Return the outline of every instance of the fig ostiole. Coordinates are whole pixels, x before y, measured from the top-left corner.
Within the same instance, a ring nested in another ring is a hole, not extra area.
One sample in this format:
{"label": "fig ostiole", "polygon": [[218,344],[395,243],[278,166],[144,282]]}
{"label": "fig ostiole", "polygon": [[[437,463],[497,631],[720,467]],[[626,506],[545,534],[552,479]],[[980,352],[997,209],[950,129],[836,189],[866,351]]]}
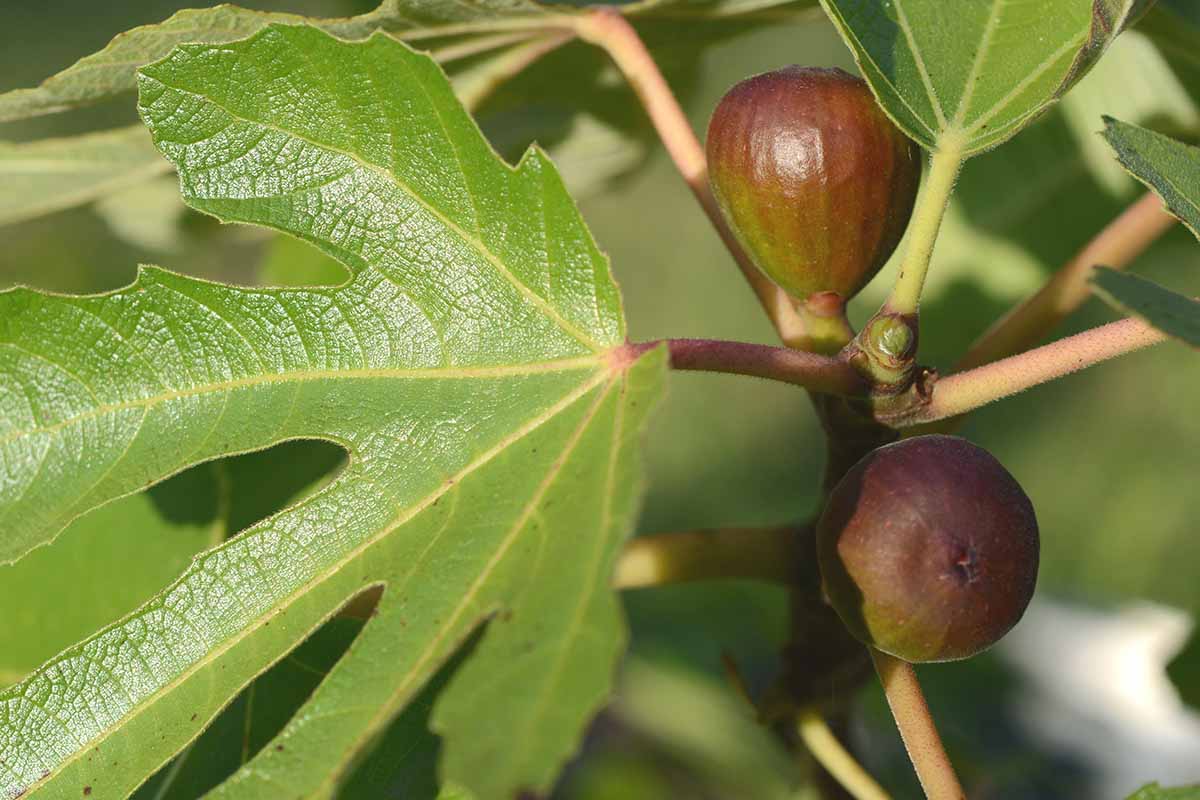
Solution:
{"label": "fig ostiole", "polygon": [[841,70],[791,66],[746,79],[732,88],[717,105],[709,124],[706,147],[711,186],[727,222],[757,267],[791,295],[801,302],[817,292],[831,292],[848,301],[882,268],[903,235],[913,209],[921,171],[920,151],[884,114],[864,81]]}
{"label": "fig ostiole", "polygon": [[904,440],[875,449],[852,467],[833,489],[818,524],[818,557],[826,597],[852,634],[865,644],[909,662],[949,661],[970,657],[993,645],[1020,620],[1034,592],[1039,558],[1039,533],[1032,503],[1011,474],[989,452],[957,436],[929,435]]}

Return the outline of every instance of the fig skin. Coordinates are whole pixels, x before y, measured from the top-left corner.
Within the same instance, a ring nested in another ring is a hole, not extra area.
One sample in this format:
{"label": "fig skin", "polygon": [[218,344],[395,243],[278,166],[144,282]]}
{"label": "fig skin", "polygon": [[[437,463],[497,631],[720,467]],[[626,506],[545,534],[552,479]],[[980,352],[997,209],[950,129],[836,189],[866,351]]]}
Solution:
{"label": "fig skin", "polygon": [[876,102],[865,82],[839,69],[790,66],[746,79],[729,90],[715,109],[708,128],[706,149],[712,189],[728,224],[759,269],[799,301],[819,292],[833,292],[848,301],[883,267],[903,235],[911,215],[921,173],[920,149],[894,126]]}
{"label": "fig skin", "polygon": [[825,594],[851,633],[864,643],[911,663],[969,658],[994,644],[1020,620],[1034,592],[1039,558],[1039,534],[1032,503],[1010,473],[987,451],[957,436],[927,435],[899,441],[874,450],[852,467],[833,489],[818,525],[818,556]]}

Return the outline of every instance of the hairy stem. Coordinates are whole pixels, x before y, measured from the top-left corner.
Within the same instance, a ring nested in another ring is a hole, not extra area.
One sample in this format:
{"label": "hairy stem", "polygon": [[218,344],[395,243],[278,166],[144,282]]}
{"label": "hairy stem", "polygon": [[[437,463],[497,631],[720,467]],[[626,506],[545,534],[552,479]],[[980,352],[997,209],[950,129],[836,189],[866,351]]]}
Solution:
{"label": "hairy stem", "polygon": [[944,748],[912,665],[872,648],[871,655],[904,744],[928,800],[965,800],[965,794]]}
{"label": "hairy stem", "polygon": [[891,294],[884,307],[884,312],[899,315],[913,315],[917,313],[921,294],[937,237],[964,158],[962,143],[953,138],[945,138],[931,155],[929,172],[919,192],[899,273]]}
{"label": "hairy stem", "polygon": [[787,294],[758,270],[725,222],[710,188],[705,153],[687,118],[652,57],[631,24],[615,8],[598,7],[589,14],[579,17],[576,28],[579,37],[604,49],[625,76],[640,100],[674,164],[707,215],[755,293],[783,342],[790,345],[802,343],[805,335],[803,324]]}
{"label": "hairy stem", "polygon": [[802,710],[797,717],[797,732],[812,755],[837,782],[856,800],[889,800],[889,796],[871,776],[840,743],[818,711],[810,707]]}
{"label": "hairy stem", "polygon": [[955,416],[1112,358],[1138,350],[1166,339],[1166,335],[1139,319],[1129,318],[1101,326],[989,364],[939,379],[934,383],[931,400],[913,417],[905,418],[904,424],[924,423]]}
{"label": "hairy stem", "polygon": [[758,377],[797,385],[815,392],[837,395],[855,395],[863,393],[867,387],[862,375],[845,361],[789,348],[734,341],[699,339],[668,339],[628,345],[614,352],[613,359],[626,362],[645,351],[661,345],[668,347],[671,368],[676,370],[717,372]]}
{"label": "hairy stem", "polygon": [[667,533],[637,537],[629,542],[619,557],[613,579],[613,586],[621,590],[684,582],[721,579],[750,579],[776,583],[787,583],[793,578],[795,555],[795,528],[790,526],[761,528],[729,528]]}
{"label": "hairy stem", "polygon": [[1080,306],[1090,295],[1087,281],[1093,267],[1100,265],[1121,270],[1174,225],[1175,218],[1166,211],[1156,194],[1148,193],[1121,213],[1070,260],[1064,264],[1040,290],[1016,306],[994,324],[974,343],[956,366],[957,371],[967,370],[1025,350],[1042,339],[1064,318]]}

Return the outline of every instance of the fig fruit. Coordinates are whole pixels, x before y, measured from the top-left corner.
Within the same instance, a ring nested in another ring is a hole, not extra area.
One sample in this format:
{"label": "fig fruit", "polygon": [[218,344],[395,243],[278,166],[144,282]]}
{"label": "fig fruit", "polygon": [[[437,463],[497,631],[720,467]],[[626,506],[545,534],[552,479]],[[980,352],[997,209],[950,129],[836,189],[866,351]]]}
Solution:
{"label": "fig fruit", "polygon": [[1020,620],[1034,592],[1039,558],[1039,530],[1031,502],[1012,475],[987,451],[959,437],[927,434],[874,449],[853,466],[833,489],[818,524],[818,558],[826,597],[852,634],[864,643],[909,662],[947,661],[969,657],[993,645]]}
{"label": "fig fruit", "polygon": [[878,106],[865,82],[840,70],[791,66],[745,79],[733,87],[718,104],[709,123],[706,146],[711,186],[728,224],[759,269],[799,301],[819,292],[835,292],[845,301],[858,292],[882,267],[903,235],[913,208],[921,170],[919,148],[899,131]]}

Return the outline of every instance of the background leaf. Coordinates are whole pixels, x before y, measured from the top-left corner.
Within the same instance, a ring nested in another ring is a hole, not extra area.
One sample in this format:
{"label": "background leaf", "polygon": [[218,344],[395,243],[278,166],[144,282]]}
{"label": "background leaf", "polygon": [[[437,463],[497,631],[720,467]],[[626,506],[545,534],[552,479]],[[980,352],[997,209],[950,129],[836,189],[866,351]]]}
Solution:
{"label": "background leaf", "polygon": [[1200,786],[1168,788],[1161,787],[1155,782],[1144,787],[1137,792],[1130,796],[1129,800],[1197,800],[1200,796]]}
{"label": "background leaf", "polygon": [[[118,36],[103,50],[85,58],[34,88],[0,93],[0,123],[94,104],[133,89],[135,68],[165,54],[174,43],[190,41],[221,42],[242,37],[272,22],[308,22],[345,38],[361,38],[378,29],[428,48],[450,73],[459,96],[472,111],[529,67],[530,63],[561,47],[570,36],[561,30],[562,13],[575,13],[574,4],[498,0],[461,4],[388,0],[371,13],[343,19],[313,19],[224,5],[209,9],[181,11],[162,23],[140,27]],[[563,81],[551,80],[552,97],[546,95],[547,80],[540,79],[509,92],[496,105],[500,118],[486,126],[503,153],[514,160],[536,139],[548,148],[563,168],[575,196],[594,190],[643,164],[655,140],[640,108],[624,88],[600,90],[608,58],[587,44],[573,43],[567,59],[574,79],[565,93]],[[815,0],[708,0],[696,3],[676,0],[647,0],[623,7],[638,23],[678,92],[686,93],[694,80],[702,53],[714,44],[757,25],[789,19],[815,4]],[[38,203],[20,202],[21,219],[93,200],[107,187],[98,184],[92,194],[78,194],[61,179],[46,189],[47,199]],[[146,227],[132,210],[124,213],[125,223],[112,213],[106,215],[119,233]],[[59,151],[86,149],[97,134],[84,134],[57,142]],[[549,118],[539,112],[550,99],[568,99],[575,109]],[[169,167],[153,154],[142,130],[128,146],[137,147],[165,172]],[[679,24],[691,25],[691,35],[683,40],[674,33]],[[559,76],[562,62],[535,71]],[[74,173],[90,167],[78,180],[86,180],[95,166],[77,164]],[[582,113],[581,94],[589,96],[591,114]],[[153,249],[164,250],[162,234],[152,237]],[[134,184],[140,177],[128,173],[122,185]]]}
{"label": "background leaf", "polygon": [[1200,302],[1176,293],[1143,278],[1105,268],[1097,268],[1091,279],[1095,291],[1109,303],[1123,312],[1141,317],[1160,330],[1195,347],[1200,347]]}
{"label": "background leaf", "polygon": [[[495,157],[434,63],[384,36],[349,45],[309,27],[270,27],[243,44],[182,47],[143,74],[141,105],[158,145],[177,165],[189,203],[226,219],[255,222],[301,236],[344,262],[355,278],[335,289],[245,291],[147,269],[130,289],[95,298],[55,297],[20,289],[0,295],[0,379],[8,384],[2,442],[5,554],[14,555],[54,534],[70,517],[199,461],[297,438],[326,438],[354,455],[330,485],[200,557],[169,590],[122,622],[66,652],[0,697],[0,745],[5,789],[52,795],[91,786],[95,797],[124,796],[210,722],[229,698],[364,587],[386,586],[376,617],[284,731],[218,791],[218,796],[277,797],[280,783],[301,794],[344,780],[351,764],[485,618],[501,613],[436,709],[434,723],[447,737],[446,775],[486,797],[548,784],[606,693],[623,632],[607,579],[636,500],[635,444],[664,367],[659,353],[630,364],[609,355],[625,341],[619,300],[604,261],[549,163],[534,151],[514,170]],[[96,765],[74,755],[96,750],[121,756]],[[512,727],[481,735],[480,715]],[[381,94],[375,75],[407,75]],[[86,720],[70,713],[75,701],[89,705]]]}
{"label": "background leaf", "polygon": [[995,0],[980,0],[951,4],[935,0],[821,0],[886,110],[910,136],[931,150],[944,140],[953,140],[967,155],[992,147],[1010,137],[1081,78],[1142,5],[1134,0],[1055,0],[1051,3],[1021,4]]}
{"label": "background leaf", "polygon": [[117,36],[104,50],[86,57],[34,88],[14,90],[0,96],[0,123],[60,111],[96,102],[133,89],[136,69],[163,56],[177,44],[195,41],[217,43],[243,38],[271,23],[312,24],[343,38],[362,38],[377,30],[404,33],[411,37],[437,36],[445,26],[504,18],[541,16],[548,13],[542,4],[529,0],[482,0],[465,4],[422,3],[411,0],[385,0],[372,12],[351,18],[315,20],[296,15],[254,11],[227,4],[205,9],[185,9],[159,24],[143,26]]}
{"label": "background leaf", "polygon": [[48,139],[22,144],[0,142],[0,178],[6,189],[0,197],[0,225],[9,224],[74,205],[85,203],[168,172],[171,167],[154,148],[144,127],[139,125],[100,133],[57,139]]}
{"label": "background leaf", "polygon": [[1165,206],[1196,235],[1200,236],[1200,185],[1200,148],[1192,147],[1155,132],[1106,117],[1104,136],[1124,167],[1164,199]]}
{"label": "background leaf", "polygon": [[1158,0],[1137,27],[1150,37],[1194,96],[1200,97],[1200,7],[1188,0]]}

